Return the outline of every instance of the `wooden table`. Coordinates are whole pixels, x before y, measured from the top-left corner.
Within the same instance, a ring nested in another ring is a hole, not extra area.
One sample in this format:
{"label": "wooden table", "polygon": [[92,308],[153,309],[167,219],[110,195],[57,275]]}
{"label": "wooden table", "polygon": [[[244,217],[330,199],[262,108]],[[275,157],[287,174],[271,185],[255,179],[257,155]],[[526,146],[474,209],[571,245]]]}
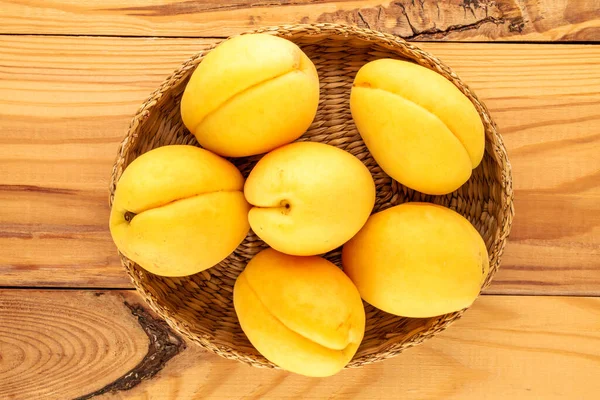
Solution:
{"label": "wooden table", "polygon": [[[303,0],[236,1],[104,0],[0,0],[0,399],[61,399],[78,398],[157,399],[253,398],[528,399],[600,399],[600,73],[600,0],[411,0],[389,1]],[[263,24],[339,22],[374,28],[406,37],[446,61],[484,99],[503,134],[513,168],[516,217],[501,269],[491,287],[459,322],[437,337],[393,359],[360,369],[346,370],[329,379],[311,379],[279,371],[256,369],[212,355],[186,342],[150,312],[135,293],[120,264],[108,231],[108,180],[118,144],[138,106],[184,59],[220,38]]]}

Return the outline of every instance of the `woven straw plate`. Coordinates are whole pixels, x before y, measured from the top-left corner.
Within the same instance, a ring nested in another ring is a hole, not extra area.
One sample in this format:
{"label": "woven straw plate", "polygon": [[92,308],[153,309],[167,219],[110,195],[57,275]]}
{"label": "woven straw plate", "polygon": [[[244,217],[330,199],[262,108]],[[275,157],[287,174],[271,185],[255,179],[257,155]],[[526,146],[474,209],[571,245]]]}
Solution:
{"label": "woven straw plate", "polygon": [[[317,116],[309,129],[299,140],[323,142],[344,149],[362,160],[370,170],[376,183],[377,197],[374,212],[408,201],[425,201],[447,206],[468,218],[484,238],[490,257],[490,272],[484,286],[488,286],[498,268],[513,217],[513,197],[511,171],[503,141],[485,106],[467,86],[445,65],[435,57],[397,37],[379,32],[340,25],[320,24],[281,26],[252,31],[281,36],[298,44],[315,64],[320,77],[321,95]],[[486,152],[483,160],[468,182],[458,190],[445,196],[432,196],[413,191],[394,181],[380,169],[366,148],[352,120],[349,107],[350,90],[356,73],[363,64],[379,58],[407,59],[438,72],[452,82],[472,101],[483,121],[486,137]],[[242,244],[226,259],[215,267],[189,277],[169,278],[153,275],[121,255],[122,262],[138,291],[151,307],[183,336],[224,357],[263,367],[275,367],[253,348],[239,326],[232,301],[232,292],[235,279],[251,258],[267,246],[251,231]],[[198,144],[182,123],[180,115],[180,99],[190,75],[210,49],[194,55],[168,78],[143,104],[133,119],[119,150],[112,172],[110,191],[111,204],[118,179],[129,163],[140,155],[156,147],[173,144]],[[434,318],[416,319],[393,316],[366,304],[367,321],[364,339],[357,353],[348,366],[354,367],[395,356],[405,349],[420,343],[446,328],[463,314],[464,310]],[[232,160],[246,177],[259,157],[250,157]],[[325,257],[340,267],[340,249],[327,253]]]}

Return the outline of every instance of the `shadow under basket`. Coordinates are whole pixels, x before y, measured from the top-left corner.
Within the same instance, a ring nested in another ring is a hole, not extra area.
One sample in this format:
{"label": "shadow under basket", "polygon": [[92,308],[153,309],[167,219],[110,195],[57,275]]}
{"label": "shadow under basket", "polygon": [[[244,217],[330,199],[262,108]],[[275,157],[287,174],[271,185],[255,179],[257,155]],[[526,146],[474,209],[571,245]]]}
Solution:
{"label": "shadow under basket", "polygon": [[[341,148],[359,158],[371,171],[378,190],[374,213],[408,201],[424,201],[446,206],[465,216],[476,228],[484,239],[490,256],[490,272],[483,287],[488,286],[499,266],[514,214],[511,171],[504,144],[485,106],[467,86],[445,65],[435,57],[395,36],[369,30],[340,25],[320,24],[271,27],[248,32],[273,34],[295,42],[310,58],[317,68],[320,80],[320,101],[317,115],[309,130],[298,140],[321,142]],[[474,104],[485,126],[486,145],[484,158],[467,183],[454,192],[443,196],[426,195],[405,187],[386,175],[373,159],[357,131],[350,114],[349,97],[355,74],[363,64],[379,58],[392,58],[409,60],[438,72],[458,87]],[[236,278],[253,256],[267,246],[251,231],[241,245],[226,259],[214,267],[192,276],[177,278],[162,277],[149,273],[121,254],[121,260],[139,293],[156,313],[167,321],[170,326],[186,338],[221,356],[259,367],[276,367],[255,350],[239,326],[233,304],[233,288]],[[196,139],[183,125],[180,114],[180,99],[190,76],[210,49],[206,49],[182,64],[143,104],[133,119],[126,136],[120,146],[111,177],[110,200],[111,204],[118,179],[128,164],[141,154],[160,146],[178,144],[198,145]],[[464,310],[436,317],[419,319],[394,316],[365,303],[367,322],[363,342],[348,367],[355,367],[392,357],[442,331],[463,314]],[[260,156],[231,159],[246,177]],[[341,266],[340,248],[324,255],[336,265]]]}

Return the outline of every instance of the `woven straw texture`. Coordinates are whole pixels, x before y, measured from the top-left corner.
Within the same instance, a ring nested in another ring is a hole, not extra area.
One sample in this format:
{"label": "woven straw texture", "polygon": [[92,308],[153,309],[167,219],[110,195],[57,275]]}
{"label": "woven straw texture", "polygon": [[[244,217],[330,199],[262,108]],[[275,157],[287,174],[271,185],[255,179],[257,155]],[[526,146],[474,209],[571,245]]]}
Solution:
{"label": "woven straw texture", "polygon": [[[314,63],[319,73],[321,96],[317,115],[309,130],[298,140],[323,142],[344,149],[362,160],[372,173],[377,189],[375,212],[409,201],[426,201],[446,206],[467,217],[484,238],[490,257],[490,272],[484,286],[488,286],[498,268],[514,215],[511,171],[503,141],[485,106],[457,75],[435,57],[395,36],[343,25],[319,24],[282,26],[260,29],[249,33],[261,32],[281,36],[298,44]],[[356,73],[363,64],[379,58],[407,59],[438,72],[452,82],[472,101],[483,121],[486,137],[486,149],[483,161],[466,184],[453,193],[442,196],[425,195],[407,188],[393,180],[380,169],[365,146],[352,120],[349,105],[350,90]],[[251,258],[267,246],[251,231],[244,241],[230,256],[215,267],[189,277],[169,278],[153,275],[121,255],[122,262],[138,291],[153,309],[183,336],[224,357],[260,367],[276,367],[254,349],[239,326],[233,305],[232,292],[235,279]],[[180,115],[180,99],[190,75],[210,49],[194,55],[168,78],[143,104],[133,119],[119,150],[112,172],[110,191],[111,204],[118,179],[129,163],[140,155],[156,147],[173,144],[199,145],[183,124]],[[464,310],[438,317],[422,319],[404,318],[388,314],[365,303],[367,320],[365,336],[360,348],[348,367],[356,367],[394,356],[405,349],[420,343],[446,328],[463,314]],[[259,156],[232,160],[246,177]],[[340,267],[340,253],[339,249],[326,254],[326,258]]]}

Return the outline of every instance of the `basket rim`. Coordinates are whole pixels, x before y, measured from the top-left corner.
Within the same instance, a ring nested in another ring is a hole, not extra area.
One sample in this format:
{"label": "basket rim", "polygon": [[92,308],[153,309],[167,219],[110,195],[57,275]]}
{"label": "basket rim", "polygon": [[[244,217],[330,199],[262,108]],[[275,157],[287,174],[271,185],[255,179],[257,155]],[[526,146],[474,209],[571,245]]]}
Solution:
{"label": "basket rim", "polygon": [[[334,35],[355,38],[374,43],[392,51],[404,50],[421,56],[419,64],[435,71],[446,77],[474,103],[486,128],[486,153],[490,134],[493,139],[493,158],[502,172],[499,183],[503,193],[498,200],[501,210],[499,214],[503,218],[498,224],[493,245],[497,250],[497,265],[489,273],[483,285],[482,290],[489,286],[499,265],[511,228],[514,212],[514,195],[512,183],[512,170],[503,140],[486,106],[458,76],[455,72],[435,56],[406,41],[400,37],[370,29],[340,24],[326,23],[318,24],[291,24],[263,27],[247,31],[218,41],[187,59],[152,92],[139,108],[133,117],[125,135],[119,146],[116,158],[111,171],[111,178],[109,186],[109,207],[112,207],[116,185],[125,168],[124,165],[128,151],[139,140],[138,129],[143,120],[147,119],[162,98],[171,88],[187,77],[188,72],[196,67],[203,57],[222,42],[241,35],[263,33],[289,38],[300,36],[327,36]],[[136,290],[149,306],[177,332],[208,350],[227,358],[236,360],[258,367],[279,368],[270,362],[258,361],[251,356],[233,346],[226,348],[219,348],[212,344],[210,337],[201,337],[194,333],[188,323],[179,320],[171,310],[161,305],[159,300],[141,285],[135,270],[131,267],[134,263],[119,252],[121,263],[126,270]],[[432,318],[433,322],[413,335],[410,342],[402,343],[394,349],[380,349],[363,360],[354,358],[345,368],[352,368],[393,357],[405,349],[421,343],[426,339],[446,329],[451,323],[460,318],[466,309],[456,312]]]}

